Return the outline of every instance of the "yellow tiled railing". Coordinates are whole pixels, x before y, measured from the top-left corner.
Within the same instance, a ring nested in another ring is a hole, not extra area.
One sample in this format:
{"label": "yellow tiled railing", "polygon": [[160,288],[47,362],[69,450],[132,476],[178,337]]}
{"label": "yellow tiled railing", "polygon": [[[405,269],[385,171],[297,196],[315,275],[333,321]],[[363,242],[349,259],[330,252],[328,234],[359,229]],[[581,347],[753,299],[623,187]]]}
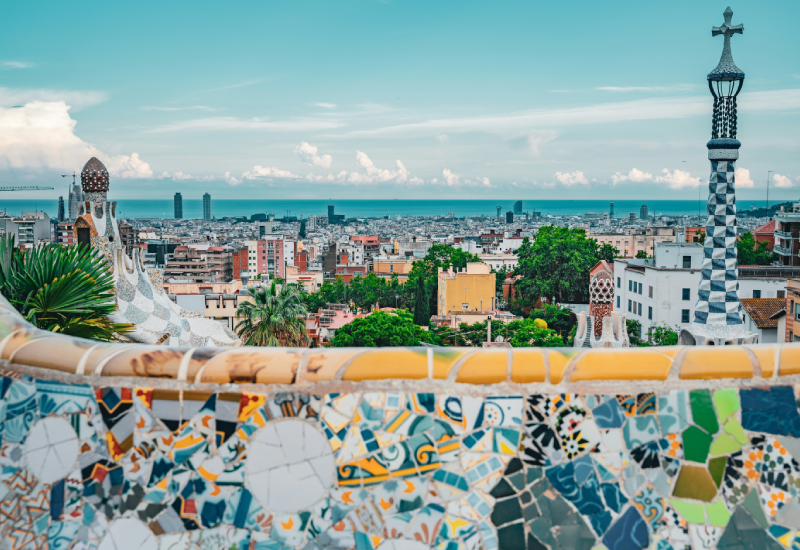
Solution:
{"label": "yellow tiled railing", "polygon": [[15,365],[48,369],[67,374],[106,377],[141,377],[176,380],[188,383],[232,384],[310,384],[326,382],[348,383],[399,380],[436,381],[477,385],[546,383],[551,384],[571,384],[621,380],[644,382],[690,380],[741,379],[766,380],[800,373],[800,344],[773,344],[717,348],[676,346],[622,349],[524,348],[505,349],[459,348],[330,348],[312,349],[244,347],[236,348],[187,348],[116,343],[101,343],[40,330],[27,323],[6,300],[0,297],[0,360]]}

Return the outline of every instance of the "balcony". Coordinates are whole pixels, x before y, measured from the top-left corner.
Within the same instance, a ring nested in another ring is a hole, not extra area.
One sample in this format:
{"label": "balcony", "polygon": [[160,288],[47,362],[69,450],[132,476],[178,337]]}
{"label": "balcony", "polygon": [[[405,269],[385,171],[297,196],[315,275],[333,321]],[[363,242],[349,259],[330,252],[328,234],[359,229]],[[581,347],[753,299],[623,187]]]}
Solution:
{"label": "balcony", "polygon": [[789,239],[794,238],[791,232],[775,230],[773,234],[777,237]]}
{"label": "balcony", "polygon": [[785,211],[778,211],[775,215],[775,220],[777,221],[796,222],[800,222],[800,211],[787,212]]}
{"label": "balcony", "polygon": [[779,255],[790,256],[792,255],[792,249],[790,248],[785,248],[778,245],[774,245],[773,250],[774,252]]}

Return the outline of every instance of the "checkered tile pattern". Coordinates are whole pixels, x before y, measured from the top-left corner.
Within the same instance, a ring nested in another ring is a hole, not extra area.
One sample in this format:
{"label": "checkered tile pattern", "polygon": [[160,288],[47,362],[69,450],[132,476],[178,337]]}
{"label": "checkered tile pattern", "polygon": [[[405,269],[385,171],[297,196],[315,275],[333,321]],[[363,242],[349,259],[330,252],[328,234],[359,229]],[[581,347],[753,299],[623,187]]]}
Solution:
{"label": "checkered tile pattern", "polygon": [[736,242],[735,170],[735,161],[711,160],[712,169],[709,182],[708,217],[706,224],[706,236],[702,269],[702,278],[699,288],[699,298],[696,306],[694,323],[710,325],[742,325],[741,310],[738,293],[738,268]]}

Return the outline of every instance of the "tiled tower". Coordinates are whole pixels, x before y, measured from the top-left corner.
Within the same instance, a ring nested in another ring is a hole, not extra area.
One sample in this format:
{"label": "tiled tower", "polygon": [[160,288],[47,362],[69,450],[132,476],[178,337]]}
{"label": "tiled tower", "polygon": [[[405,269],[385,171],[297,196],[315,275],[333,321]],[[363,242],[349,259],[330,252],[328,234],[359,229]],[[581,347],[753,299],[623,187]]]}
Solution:
{"label": "tiled tower", "polygon": [[745,75],[735,64],[732,58],[730,40],[732,36],[743,32],[743,25],[731,25],[732,11],[729,6],[725,11],[723,26],[712,28],[712,36],[724,35],[724,47],[719,64],[707,77],[709,88],[714,98],[714,107],[712,125],[712,138],[707,144],[711,170],[709,181],[708,216],[705,229],[704,258],[702,265],[702,279],[700,283],[694,319],[688,330],[681,334],[681,343],[704,345],[719,345],[743,343],[754,338],[745,333],[738,293],[737,230],[735,195],[735,162],[739,156],[740,143],[736,138],[737,127],[736,98],[742,87]]}

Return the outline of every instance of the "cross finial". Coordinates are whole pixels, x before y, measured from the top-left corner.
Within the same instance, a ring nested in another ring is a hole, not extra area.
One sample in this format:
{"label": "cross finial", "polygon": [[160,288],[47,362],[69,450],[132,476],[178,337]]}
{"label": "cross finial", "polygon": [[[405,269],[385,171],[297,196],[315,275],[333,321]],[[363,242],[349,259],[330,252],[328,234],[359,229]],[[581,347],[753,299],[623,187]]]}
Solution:
{"label": "cross finial", "polygon": [[730,41],[731,37],[735,34],[743,34],[743,24],[732,25],[732,18],[733,12],[729,6],[723,14],[724,18],[724,23],[719,27],[712,27],[712,36],[724,35],[724,43],[722,55],[717,68],[708,75],[709,80],[736,80],[744,78],[744,73],[737,67],[733,61],[731,52]]}
{"label": "cross finial", "polygon": [[735,25],[731,25],[733,12],[730,7],[728,7],[723,14],[724,18],[724,22],[722,26],[712,28],[712,36],[716,36],[722,34],[728,39],[734,34],[743,34],[743,24]]}

